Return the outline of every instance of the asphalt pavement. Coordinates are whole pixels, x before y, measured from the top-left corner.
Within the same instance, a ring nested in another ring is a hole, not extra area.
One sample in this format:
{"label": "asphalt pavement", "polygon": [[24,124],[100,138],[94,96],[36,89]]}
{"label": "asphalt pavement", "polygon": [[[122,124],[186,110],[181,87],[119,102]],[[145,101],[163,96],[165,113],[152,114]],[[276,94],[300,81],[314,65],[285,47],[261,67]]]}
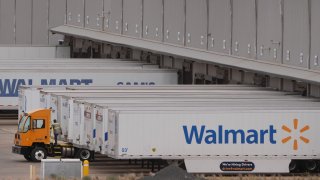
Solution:
{"label": "asphalt pavement", "polygon": [[13,126],[1,125],[0,128],[0,179],[3,180],[7,180],[18,179],[22,180],[29,179],[30,175],[30,165],[34,166],[36,170],[36,174],[39,175],[40,171],[40,163],[29,162],[25,160],[23,156],[22,155],[14,154],[11,151],[14,140],[14,135],[16,131],[17,127],[18,126]]}
{"label": "asphalt pavement", "polygon": [[[30,165],[34,166],[36,170],[37,177],[40,177],[40,171],[41,163],[37,162],[30,162],[26,161],[22,155],[12,153],[12,146],[14,143],[14,135],[17,129],[17,125],[0,125],[0,180],[24,180],[29,179],[30,175]],[[98,179],[106,179],[106,177],[117,177],[120,175],[128,175],[133,174],[141,176],[151,174],[151,165],[146,162],[143,169],[141,166],[141,161],[134,161],[131,163],[126,160],[116,160],[109,158],[104,155],[97,154],[95,162],[90,162],[90,177],[101,177]],[[157,170],[157,166],[154,168]]]}

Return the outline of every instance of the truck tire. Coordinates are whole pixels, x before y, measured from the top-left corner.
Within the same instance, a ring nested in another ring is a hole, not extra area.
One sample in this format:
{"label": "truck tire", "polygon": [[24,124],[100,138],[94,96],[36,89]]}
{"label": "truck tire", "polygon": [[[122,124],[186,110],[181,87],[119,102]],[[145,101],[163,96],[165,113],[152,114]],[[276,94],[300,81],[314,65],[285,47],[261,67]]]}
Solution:
{"label": "truck tire", "polygon": [[30,156],[32,161],[39,162],[43,159],[46,159],[47,157],[47,153],[45,149],[41,147],[35,147],[31,152]]}
{"label": "truck tire", "polygon": [[92,156],[92,151],[91,151],[87,149],[79,149],[76,155],[76,157],[80,159],[82,161],[86,160],[90,160]]}
{"label": "truck tire", "polygon": [[32,161],[30,154],[25,154],[24,157],[27,161]]}

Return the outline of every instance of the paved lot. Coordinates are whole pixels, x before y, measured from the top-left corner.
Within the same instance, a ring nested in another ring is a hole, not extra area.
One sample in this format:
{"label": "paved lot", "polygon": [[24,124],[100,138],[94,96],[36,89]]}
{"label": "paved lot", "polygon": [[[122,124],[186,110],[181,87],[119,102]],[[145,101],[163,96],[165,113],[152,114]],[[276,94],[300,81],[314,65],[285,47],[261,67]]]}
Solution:
{"label": "paved lot", "polygon": [[40,165],[40,163],[37,163],[27,162],[22,155],[13,154],[11,151],[11,146],[13,145],[14,135],[14,134],[16,130],[16,126],[9,126],[1,125],[0,128],[0,172],[1,180],[6,179],[19,179],[24,180],[29,178],[29,173],[30,165],[32,165],[36,167],[36,172],[39,173]]}
{"label": "paved lot", "polygon": [[[30,162],[26,161],[22,155],[14,154],[11,151],[11,146],[13,145],[14,135],[16,131],[17,127],[12,125],[0,125],[0,180],[15,179],[13,180],[20,179],[22,180],[29,179],[29,173],[30,165],[35,166],[37,175],[39,175],[40,169],[40,163]],[[116,176],[126,174],[134,173],[139,175],[143,174],[145,175],[151,173],[151,164],[147,165],[147,162],[144,162],[144,168],[141,168],[141,161],[134,162],[130,163],[126,160],[114,160],[102,155],[96,155],[96,161],[90,163],[90,173],[91,177],[105,177],[101,179],[103,179],[107,176]],[[158,166],[155,166],[155,170],[157,170]]]}

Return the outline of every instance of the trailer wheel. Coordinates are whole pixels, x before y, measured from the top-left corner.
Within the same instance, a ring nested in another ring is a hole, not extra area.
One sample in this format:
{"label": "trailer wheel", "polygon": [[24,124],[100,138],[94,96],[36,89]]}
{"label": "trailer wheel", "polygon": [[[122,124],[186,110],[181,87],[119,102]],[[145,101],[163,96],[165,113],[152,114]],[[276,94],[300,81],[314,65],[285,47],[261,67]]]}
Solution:
{"label": "trailer wheel", "polygon": [[307,160],[309,161],[305,161],[305,165],[306,169],[310,172],[314,172],[317,168],[318,165],[316,161],[314,160]]}
{"label": "trailer wheel", "polygon": [[76,157],[80,159],[82,161],[86,160],[90,160],[92,156],[91,151],[87,149],[79,149],[77,154]]}
{"label": "trailer wheel", "polygon": [[27,161],[32,161],[30,154],[25,154],[24,157]]}
{"label": "trailer wheel", "polygon": [[39,162],[43,159],[46,159],[47,157],[47,153],[45,149],[40,147],[36,147],[31,151],[31,155],[30,156],[32,161]]}
{"label": "trailer wheel", "polygon": [[289,165],[289,170],[290,172],[294,172],[298,169],[298,165],[297,161],[293,160],[292,160]]}

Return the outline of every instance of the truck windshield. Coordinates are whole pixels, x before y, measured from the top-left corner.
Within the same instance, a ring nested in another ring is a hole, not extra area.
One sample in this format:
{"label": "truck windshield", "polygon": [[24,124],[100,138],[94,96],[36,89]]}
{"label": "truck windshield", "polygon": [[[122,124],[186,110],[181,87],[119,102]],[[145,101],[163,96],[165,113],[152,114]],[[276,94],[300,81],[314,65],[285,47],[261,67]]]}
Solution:
{"label": "truck windshield", "polygon": [[28,116],[23,116],[20,121],[18,127],[18,131],[21,132],[27,132],[29,130],[30,124],[30,117]]}

